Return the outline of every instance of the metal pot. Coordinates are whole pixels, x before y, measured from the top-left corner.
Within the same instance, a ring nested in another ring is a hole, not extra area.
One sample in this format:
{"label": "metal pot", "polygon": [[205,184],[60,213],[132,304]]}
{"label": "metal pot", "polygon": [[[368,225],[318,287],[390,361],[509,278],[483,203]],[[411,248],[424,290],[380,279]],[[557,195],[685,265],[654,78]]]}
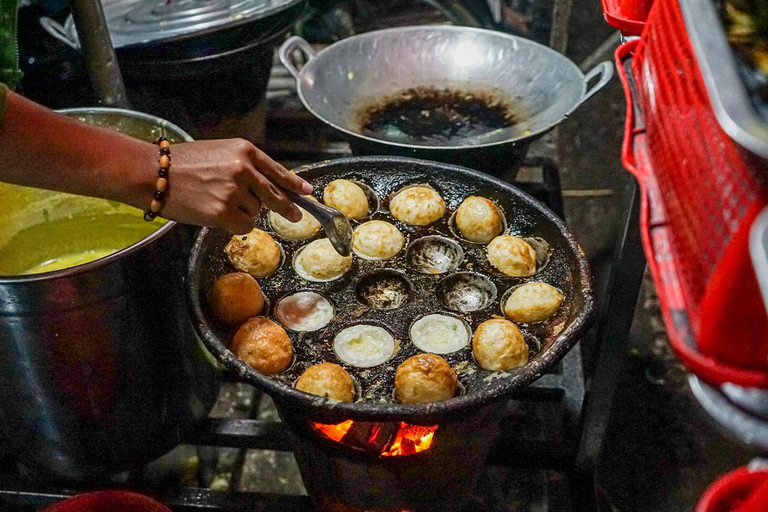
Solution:
{"label": "metal pot", "polygon": [[[40,473],[63,479],[102,478],[146,463],[174,447],[207,415],[217,396],[217,376],[205,350],[196,339],[185,310],[183,281],[188,237],[184,227],[169,221],[150,235],[114,254],[76,267],[33,275],[0,276],[0,433],[21,464]],[[192,140],[182,129],[153,116],[124,110],[93,108],[63,111],[67,115],[148,140],[162,134],[174,141]],[[61,208],[71,208],[73,218],[99,219],[113,204],[63,194],[15,187],[16,196],[25,199],[21,217],[40,215],[40,222],[57,215]],[[52,230],[45,243],[68,245],[81,235],[76,232]],[[114,231],[120,231],[122,225],[114,222]]]}
{"label": "metal pot", "polygon": [[[191,58],[207,56],[246,45],[256,39],[267,39],[287,29],[303,11],[307,0],[248,0],[239,2],[200,0],[185,0],[170,2],[162,0],[104,0],[103,7],[113,45],[119,54],[138,60],[178,60],[182,55]],[[63,25],[45,15],[39,20],[43,29],[56,39],[76,50],[81,48],[73,17],[69,14]]]}
{"label": "metal pot", "polygon": [[175,60],[153,60],[145,55],[143,59],[128,58],[118,51],[121,68],[124,72],[128,95],[133,107],[189,127],[194,138],[223,138],[242,137],[259,144],[263,135],[264,116],[260,111],[263,107],[272,67],[274,50],[278,43],[279,33],[267,39],[259,39],[225,51],[194,57],[181,55]]}
{"label": "metal pot", "polygon": [[[552,129],[604,86],[612,78],[613,66],[608,62],[601,63],[584,76],[573,62],[550,48],[526,39],[494,31],[452,26],[419,26],[381,30],[357,35],[333,44],[318,53],[301,37],[292,37],[280,48],[280,59],[296,79],[299,97],[306,108],[318,118],[339,131],[349,142],[355,155],[376,154],[408,156],[469,166],[495,174],[517,167],[525,156],[531,143]],[[362,134],[360,112],[385,99],[416,87],[450,88],[470,92],[488,93],[511,104],[518,120],[512,126],[451,145],[430,146],[382,139]],[[307,62],[300,70],[293,64],[292,57],[297,49],[302,52]],[[590,88],[588,84],[599,76],[598,82]]]}
{"label": "metal pot", "polygon": [[[258,110],[263,103],[273,62],[273,53],[282,36],[298,18],[305,8],[305,0],[253,0],[234,2],[227,1],[183,0],[170,3],[162,0],[107,0],[104,7],[110,33],[125,80],[129,98],[134,108],[157,115],[188,127],[196,138],[216,138],[243,137],[255,142],[262,136],[264,117]],[[49,34],[70,47],[79,50],[79,41],[73,20],[70,15],[63,25],[47,17],[42,17],[39,22]]]}

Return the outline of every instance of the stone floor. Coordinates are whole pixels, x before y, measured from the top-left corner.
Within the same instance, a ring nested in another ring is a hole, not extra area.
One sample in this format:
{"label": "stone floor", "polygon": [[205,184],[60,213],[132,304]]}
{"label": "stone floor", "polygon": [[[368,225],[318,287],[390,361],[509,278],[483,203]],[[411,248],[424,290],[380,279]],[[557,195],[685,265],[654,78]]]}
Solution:
{"label": "stone floor", "polygon": [[687,385],[687,371],[671,352],[660,316],[659,305],[651,280],[646,279],[638,305],[633,328],[628,344],[628,357],[618,384],[610,426],[605,440],[602,461],[598,468],[598,479],[616,509],[622,511],[677,511],[690,510],[707,487],[721,475],[746,463],[758,455],[730,441],[714,426],[693,397]]}

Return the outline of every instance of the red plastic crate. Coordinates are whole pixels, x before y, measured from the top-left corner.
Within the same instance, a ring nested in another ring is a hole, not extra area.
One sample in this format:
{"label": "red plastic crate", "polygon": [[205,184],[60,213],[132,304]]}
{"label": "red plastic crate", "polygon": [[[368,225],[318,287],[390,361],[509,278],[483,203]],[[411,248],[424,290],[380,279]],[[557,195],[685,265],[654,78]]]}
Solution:
{"label": "red plastic crate", "polygon": [[[768,165],[735,143],[721,128],[713,112],[704,82],[695,58],[678,3],[674,0],[656,0],[651,10],[641,39],[622,45],[615,53],[628,101],[623,158],[624,165],[638,180],[642,193],[641,229],[648,263],[659,293],[665,320],[673,347],[693,373],[714,384],[729,382],[742,386],[768,388],[768,320],[748,253],[748,234],[753,220],[768,201],[764,176]],[[630,88],[624,65],[630,58],[634,92]]]}
{"label": "red plastic crate", "polygon": [[625,35],[640,35],[654,0],[601,0],[601,4],[605,19],[608,24],[619,30]]}

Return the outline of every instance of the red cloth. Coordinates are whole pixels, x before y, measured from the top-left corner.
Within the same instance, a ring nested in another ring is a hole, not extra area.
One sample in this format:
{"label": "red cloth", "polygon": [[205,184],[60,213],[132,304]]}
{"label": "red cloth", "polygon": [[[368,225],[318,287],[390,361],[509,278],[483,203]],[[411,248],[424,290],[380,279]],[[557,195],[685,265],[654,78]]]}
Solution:
{"label": "red cloth", "polygon": [[171,510],[155,500],[139,494],[127,491],[108,490],[89,493],[73,497],[57,503],[47,508],[42,512],[171,512]]}
{"label": "red cloth", "polygon": [[752,470],[747,467],[743,467],[726,474],[711,485],[707,491],[702,497],[696,507],[695,512],[763,512],[768,511],[768,469]]}

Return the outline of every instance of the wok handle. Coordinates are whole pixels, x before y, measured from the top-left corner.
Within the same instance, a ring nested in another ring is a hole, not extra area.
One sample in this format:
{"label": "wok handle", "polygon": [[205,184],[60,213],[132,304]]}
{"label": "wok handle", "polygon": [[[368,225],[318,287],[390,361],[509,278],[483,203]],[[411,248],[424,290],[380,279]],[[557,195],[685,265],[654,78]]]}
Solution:
{"label": "wok handle", "polygon": [[[596,93],[602,89],[611,79],[614,73],[614,64],[608,61],[604,61],[593,68],[585,75],[584,82],[587,88],[586,92],[579,103],[579,105],[584,103]],[[589,83],[598,76],[601,78],[599,80],[594,86],[589,89]]]}
{"label": "wok handle", "polygon": [[315,58],[317,54],[308,42],[299,36],[292,36],[282,44],[279,51],[279,58],[282,63],[294,77],[298,81],[300,78],[300,71],[294,64],[292,58],[293,53],[297,50],[300,50],[306,59],[305,65]]}
{"label": "wok handle", "polygon": [[56,21],[48,17],[44,16],[39,19],[39,23],[46,32],[53,37],[74,49],[79,51],[79,45],[68,37],[66,29]]}

